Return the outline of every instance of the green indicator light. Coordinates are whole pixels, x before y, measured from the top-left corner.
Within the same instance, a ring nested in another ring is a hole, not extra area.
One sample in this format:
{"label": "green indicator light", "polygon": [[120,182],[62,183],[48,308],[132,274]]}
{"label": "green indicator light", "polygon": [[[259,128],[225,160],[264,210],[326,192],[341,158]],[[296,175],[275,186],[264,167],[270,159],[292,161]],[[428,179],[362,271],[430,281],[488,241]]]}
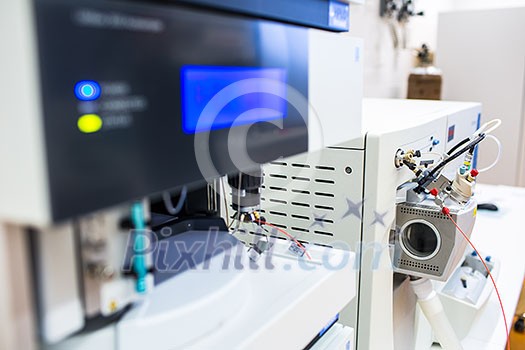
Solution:
{"label": "green indicator light", "polygon": [[95,114],[85,114],[87,115],[83,115],[78,119],[77,124],[77,126],[80,131],[84,133],[93,133],[98,131],[102,128],[103,122],[100,116],[99,116]]}

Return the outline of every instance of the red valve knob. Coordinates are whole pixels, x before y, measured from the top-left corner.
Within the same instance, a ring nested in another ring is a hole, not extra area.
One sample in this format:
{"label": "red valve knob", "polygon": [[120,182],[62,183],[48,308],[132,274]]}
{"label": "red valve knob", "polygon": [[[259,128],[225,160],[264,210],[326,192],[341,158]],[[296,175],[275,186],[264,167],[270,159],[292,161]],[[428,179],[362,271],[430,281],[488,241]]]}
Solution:
{"label": "red valve knob", "polygon": [[472,169],[470,173],[470,174],[472,177],[476,177],[479,173],[480,172],[476,169]]}
{"label": "red valve knob", "polygon": [[430,190],[430,194],[434,196],[436,196],[440,193],[439,192],[436,188],[434,188]]}

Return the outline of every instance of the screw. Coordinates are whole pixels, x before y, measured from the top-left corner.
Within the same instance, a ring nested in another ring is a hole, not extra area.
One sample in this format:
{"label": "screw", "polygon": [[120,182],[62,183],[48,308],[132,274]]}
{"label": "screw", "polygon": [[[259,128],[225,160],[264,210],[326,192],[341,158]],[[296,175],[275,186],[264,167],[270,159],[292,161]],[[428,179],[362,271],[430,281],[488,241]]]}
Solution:
{"label": "screw", "polygon": [[351,174],[353,170],[352,169],[351,167],[347,166],[345,169],[346,174]]}

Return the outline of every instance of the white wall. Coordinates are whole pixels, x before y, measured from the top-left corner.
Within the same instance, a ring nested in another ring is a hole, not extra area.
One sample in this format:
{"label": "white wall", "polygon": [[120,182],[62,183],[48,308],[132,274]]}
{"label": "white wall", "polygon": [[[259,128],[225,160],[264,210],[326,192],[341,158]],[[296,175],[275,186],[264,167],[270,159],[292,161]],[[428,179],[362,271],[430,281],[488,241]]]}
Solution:
{"label": "white wall", "polygon": [[365,42],[364,59],[364,97],[406,98],[407,81],[412,62],[414,49],[420,47],[422,43],[427,43],[432,49],[436,49],[437,39],[437,33],[438,13],[444,11],[453,11],[470,9],[512,7],[525,4],[525,0],[415,0],[416,11],[425,11],[425,16],[412,18],[407,26],[408,40],[406,49],[394,49],[388,22],[379,17],[379,0],[367,0],[364,5],[351,5],[350,28],[350,35],[364,38]]}
{"label": "white wall", "polygon": [[[449,12],[441,15],[438,33],[438,48],[437,63],[443,71],[443,99],[479,101],[483,104],[482,122],[497,117],[504,123],[493,133],[501,140],[503,153],[496,167],[482,176],[480,180],[486,183],[525,186],[525,158],[520,147],[524,146],[525,134],[525,6],[513,8]],[[497,147],[491,141],[481,143],[479,165],[481,169],[493,162],[497,154]]]}

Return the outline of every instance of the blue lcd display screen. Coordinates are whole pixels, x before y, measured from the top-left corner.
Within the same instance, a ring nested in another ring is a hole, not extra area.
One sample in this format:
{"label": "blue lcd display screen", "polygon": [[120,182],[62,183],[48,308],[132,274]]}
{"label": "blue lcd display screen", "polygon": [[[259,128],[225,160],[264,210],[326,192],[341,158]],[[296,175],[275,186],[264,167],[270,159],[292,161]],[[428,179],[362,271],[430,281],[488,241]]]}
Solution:
{"label": "blue lcd display screen", "polygon": [[184,66],[181,70],[182,98],[182,124],[184,132],[188,134],[227,128],[234,126],[250,124],[262,121],[268,121],[285,118],[287,109],[286,94],[286,70],[281,68],[237,67],[213,66]]}

